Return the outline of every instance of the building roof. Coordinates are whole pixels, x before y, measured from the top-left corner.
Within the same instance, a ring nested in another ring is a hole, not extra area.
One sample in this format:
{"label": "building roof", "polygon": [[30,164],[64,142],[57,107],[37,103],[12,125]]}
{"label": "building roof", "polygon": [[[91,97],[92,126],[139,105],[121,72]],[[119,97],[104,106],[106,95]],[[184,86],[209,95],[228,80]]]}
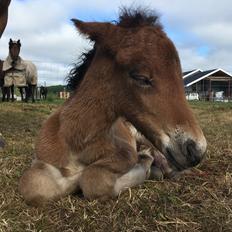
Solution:
{"label": "building roof", "polygon": [[193,74],[198,72],[199,71],[203,71],[200,69],[194,69],[194,70],[183,72],[183,78],[185,78]]}
{"label": "building roof", "polygon": [[220,69],[215,69],[204,71],[200,70],[200,69],[193,71],[192,71],[187,74],[183,73],[183,78],[184,86],[186,87],[190,86],[195,83],[209,76],[220,72],[224,74],[223,75],[227,76],[232,77],[232,74],[231,74],[227,72],[222,69],[218,68]]}
{"label": "building roof", "polygon": [[195,68],[194,70],[183,72],[183,76],[185,76],[195,71]]}

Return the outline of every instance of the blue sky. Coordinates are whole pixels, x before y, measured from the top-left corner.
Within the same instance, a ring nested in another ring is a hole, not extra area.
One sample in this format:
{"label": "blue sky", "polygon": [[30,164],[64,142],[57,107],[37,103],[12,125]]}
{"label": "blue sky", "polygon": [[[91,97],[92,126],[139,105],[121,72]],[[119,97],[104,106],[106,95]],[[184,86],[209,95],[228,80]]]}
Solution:
{"label": "blue sky", "polygon": [[21,39],[22,43],[22,47],[21,54],[22,58],[32,60],[37,65],[39,73],[39,80],[42,85],[45,81],[47,85],[56,84],[64,84],[64,79],[71,67],[71,65],[84,50],[92,48],[90,43],[82,36],[78,34],[70,21],[71,18],[78,18],[85,21],[111,21],[117,19],[118,8],[123,5],[143,5],[156,10],[161,16],[160,20],[164,27],[164,29],[175,44],[179,53],[182,65],[184,71],[197,68],[203,69],[222,68],[229,72],[232,72],[232,45],[231,41],[232,35],[232,1],[228,0],[223,0],[219,1],[213,0],[145,0],[141,1],[129,0],[100,0],[96,1],[90,0],[60,0],[56,1],[48,0],[13,0],[10,7],[9,18],[9,22],[6,30],[0,42],[0,58],[3,59],[7,56],[9,38],[17,39]]}

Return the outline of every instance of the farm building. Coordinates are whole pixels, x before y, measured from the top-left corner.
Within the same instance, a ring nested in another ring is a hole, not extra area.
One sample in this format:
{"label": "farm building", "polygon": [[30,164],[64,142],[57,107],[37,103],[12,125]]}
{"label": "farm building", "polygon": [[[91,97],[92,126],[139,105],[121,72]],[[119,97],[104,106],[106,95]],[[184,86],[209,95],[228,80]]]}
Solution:
{"label": "farm building", "polygon": [[223,69],[218,68],[220,69],[215,69],[204,71],[198,69],[186,72],[183,73],[183,80],[185,88],[186,98],[190,100],[195,100],[193,99],[202,100],[210,100],[223,101],[227,101],[232,99],[232,74],[223,70]]}

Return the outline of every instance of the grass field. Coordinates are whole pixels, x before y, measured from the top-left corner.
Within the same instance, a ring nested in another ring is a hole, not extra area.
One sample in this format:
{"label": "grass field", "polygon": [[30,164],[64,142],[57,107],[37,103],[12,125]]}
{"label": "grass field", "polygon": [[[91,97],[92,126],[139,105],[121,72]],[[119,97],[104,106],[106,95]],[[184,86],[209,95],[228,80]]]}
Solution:
{"label": "grass field", "polygon": [[116,199],[103,204],[97,201],[89,202],[77,196],[66,197],[56,202],[52,202],[42,208],[33,208],[26,205],[18,192],[18,181],[24,169],[30,165],[33,155],[35,138],[43,120],[58,107],[58,104],[44,103],[29,104],[15,103],[0,103],[0,130],[7,142],[5,149],[0,152],[0,231],[5,232],[43,231],[54,232],[58,231],[67,232],[123,231],[127,232],[136,231],[198,231],[209,232],[232,231],[232,103],[199,103],[193,102],[191,105],[200,122],[208,142],[207,159],[193,172],[197,175],[187,175],[176,181],[165,180],[161,181],[148,181],[141,186],[129,190],[122,194]]}

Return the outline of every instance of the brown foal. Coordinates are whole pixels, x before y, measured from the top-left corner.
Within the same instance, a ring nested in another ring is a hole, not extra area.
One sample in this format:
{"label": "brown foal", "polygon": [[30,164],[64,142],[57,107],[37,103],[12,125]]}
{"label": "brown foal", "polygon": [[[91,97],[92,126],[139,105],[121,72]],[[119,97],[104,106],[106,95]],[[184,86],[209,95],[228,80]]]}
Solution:
{"label": "brown foal", "polygon": [[[23,175],[20,181],[20,190],[27,203],[39,205],[49,200],[64,196],[73,192],[78,188],[82,190],[85,197],[89,199],[106,199],[116,196],[126,188],[141,184],[148,176],[153,159],[157,160],[157,151],[161,154],[172,170],[180,171],[196,165],[202,160],[206,149],[206,140],[186,101],[183,87],[181,67],[177,51],[157,20],[157,16],[139,9],[129,10],[123,9],[118,23],[84,22],[74,19],[73,21],[78,30],[85,35],[95,43],[93,50],[86,55],[85,64],[82,64],[83,72],[77,67],[69,81],[70,86],[75,90],[72,97],[56,112],[49,117],[40,131],[36,145],[36,157],[31,166]],[[142,142],[136,135],[136,130],[142,134]],[[145,149],[138,149],[139,142],[143,145]]]}

